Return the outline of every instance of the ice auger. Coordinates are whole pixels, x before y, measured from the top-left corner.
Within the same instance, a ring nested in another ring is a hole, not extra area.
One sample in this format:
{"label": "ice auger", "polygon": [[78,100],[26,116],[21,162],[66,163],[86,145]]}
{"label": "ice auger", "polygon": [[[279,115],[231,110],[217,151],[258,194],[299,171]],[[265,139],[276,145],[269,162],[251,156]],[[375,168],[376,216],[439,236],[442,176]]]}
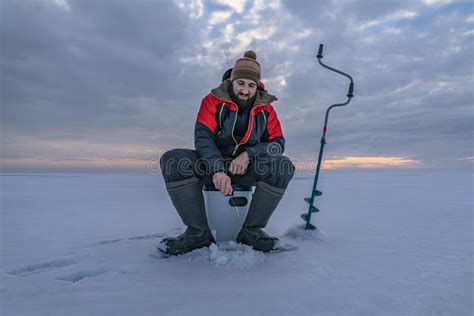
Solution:
{"label": "ice auger", "polygon": [[319,209],[314,206],[315,198],[322,195],[321,191],[317,190],[317,185],[323,153],[324,147],[326,143],[326,135],[329,112],[332,108],[347,105],[351,100],[353,96],[354,86],[353,80],[351,76],[343,72],[322,63],[321,59],[323,58],[323,44],[320,44],[317,56],[318,61],[321,66],[344,76],[350,79],[350,83],[347,95],[348,99],[345,103],[334,104],[329,107],[326,112],[324,125],[322,137],[320,143],[320,148],[316,172],[312,189],[311,196],[303,199],[309,204],[308,212],[301,214],[301,218],[306,222],[305,230],[313,230],[317,228],[310,223],[311,219],[311,214],[314,213],[319,212]]}

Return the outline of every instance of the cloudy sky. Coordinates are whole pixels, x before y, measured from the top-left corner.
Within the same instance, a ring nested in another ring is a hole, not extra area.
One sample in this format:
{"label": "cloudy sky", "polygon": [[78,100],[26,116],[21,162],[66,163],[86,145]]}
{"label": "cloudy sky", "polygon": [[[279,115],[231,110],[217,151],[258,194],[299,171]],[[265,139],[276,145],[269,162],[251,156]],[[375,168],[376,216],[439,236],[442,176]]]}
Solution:
{"label": "cloudy sky", "polygon": [[473,41],[474,37],[474,5],[472,1],[412,0],[389,0],[351,1],[347,0],[267,1],[178,0],[174,1],[64,0],[2,0],[0,4],[1,158],[3,170],[40,170],[139,169],[144,170],[166,150],[177,147],[192,148],[194,123],[201,99],[219,83],[223,72],[249,49],[255,50],[262,66],[263,78],[268,90],[280,98],[274,104],[287,141],[286,154],[300,166],[315,163],[326,109],[331,103],[345,102],[348,83],[346,79],[319,66],[315,57],[319,43],[325,43],[324,62],[351,74],[355,81],[355,97],[347,107],[334,109],[331,113],[325,154],[326,168],[423,168],[472,170],[474,159]]}

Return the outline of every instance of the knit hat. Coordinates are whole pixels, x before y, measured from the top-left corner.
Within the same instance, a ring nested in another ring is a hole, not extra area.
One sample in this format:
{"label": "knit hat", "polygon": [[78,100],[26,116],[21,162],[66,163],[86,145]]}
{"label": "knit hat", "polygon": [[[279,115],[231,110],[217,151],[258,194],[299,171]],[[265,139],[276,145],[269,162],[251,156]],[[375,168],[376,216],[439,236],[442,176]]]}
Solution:
{"label": "knit hat", "polygon": [[244,57],[237,60],[234,65],[231,75],[231,81],[240,78],[249,79],[254,81],[258,84],[260,83],[261,73],[261,69],[260,65],[256,59],[256,53],[252,50],[245,52]]}

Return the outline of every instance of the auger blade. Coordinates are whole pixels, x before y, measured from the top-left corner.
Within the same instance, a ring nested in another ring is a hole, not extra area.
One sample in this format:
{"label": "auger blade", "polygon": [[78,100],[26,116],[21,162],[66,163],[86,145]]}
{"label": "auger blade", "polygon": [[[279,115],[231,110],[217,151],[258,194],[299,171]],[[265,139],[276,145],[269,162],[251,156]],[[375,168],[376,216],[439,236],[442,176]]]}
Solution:
{"label": "auger blade", "polygon": [[317,227],[311,224],[312,223],[307,222],[306,225],[305,229],[308,230],[315,230],[316,228]]}
{"label": "auger blade", "polygon": [[311,213],[315,213],[319,212],[319,209],[314,206],[315,205],[310,205],[310,211]]}
{"label": "auger blade", "polygon": [[[312,205],[311,201],[311,198],[307,197],[308,198],[304,198],[304,201],[313,206],[313,208],[316,209],[311,212],[319,212],[319,209],[318,209]],[[313,202],[314,204],[314,201]]]}

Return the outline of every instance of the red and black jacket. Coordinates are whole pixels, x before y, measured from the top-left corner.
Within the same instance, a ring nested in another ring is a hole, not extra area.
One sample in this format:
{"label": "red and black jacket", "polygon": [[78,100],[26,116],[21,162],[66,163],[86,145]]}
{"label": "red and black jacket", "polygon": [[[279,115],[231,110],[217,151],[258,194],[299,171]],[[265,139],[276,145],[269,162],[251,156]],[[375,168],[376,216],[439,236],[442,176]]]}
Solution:
{"label": "red and black jacket", "polygon": [[207,160],[211,173],[225,170],[223,158],[234,158],[244,151],[248,153],[250,159],[254,159],[260,156],[269,155],[281,155],[284,150],[285,140],[283,136],[281,126],[271,102],[278,99],[272,95],[262,90],[257,90],[255,102],[250,112],[247,131],[241,139],[237,138],[233,133],[237,116],[238,106],[230,99],[229,92],[230,80],[225,80],[219,87],[212,90],[202,101],[196,120],[194,140],[196,149],[200,158]]}

